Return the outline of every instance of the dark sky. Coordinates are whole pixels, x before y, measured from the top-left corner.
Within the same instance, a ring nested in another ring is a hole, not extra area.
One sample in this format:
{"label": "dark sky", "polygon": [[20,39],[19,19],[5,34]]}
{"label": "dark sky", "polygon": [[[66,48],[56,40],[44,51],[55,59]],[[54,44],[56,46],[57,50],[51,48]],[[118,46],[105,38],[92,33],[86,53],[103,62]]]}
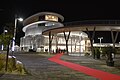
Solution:
{"label": "dark sky", "polygon": [[[24,18],[25,19],[30,16],[39,12],[47,11],[54,12],[58,13],[64,16],[65,20],[64,22],[78,21],[87,20],[120,20],[120,7],[119,2],[113,2],[109,0],[109,2],[101,1],[96,0],[96,2],[91,2],[91,0],[88,3],[88,1],[76,0],[8,0],[10,1],[6,0],[2,1],[2,0],[0,2],[0,33],[2,33],[3,28],[7,22],[8,24],[9,22],[14,23],[14,15],[17,14],[19,16]],[[19,22],[17,26],[19,31],[18,30],[17,36],[18,34],[17,39],[19,43],[19,38],[22,36],[24,36],[24,33],[22,31],[22,27],[23,27],[22,23]],[[104,42],[106,42],[109,40],[105,39],[104,38]],[[98,36],[101,36],[101,34],[97,33]],[[96,40],[98,39],[96,38],[95,38]]]}

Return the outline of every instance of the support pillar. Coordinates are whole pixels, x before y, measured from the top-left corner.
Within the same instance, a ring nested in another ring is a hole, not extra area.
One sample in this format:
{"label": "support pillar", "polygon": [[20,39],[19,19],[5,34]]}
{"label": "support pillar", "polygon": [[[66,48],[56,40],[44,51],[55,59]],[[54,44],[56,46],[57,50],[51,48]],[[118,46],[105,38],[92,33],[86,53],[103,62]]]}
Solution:
{"label": "support pillar", "polygon": [[51,34],[51,30],[49,33],[49,52],[50,54],[52,52],[51,47],[52,49],[52,45],[53,35]]}
{"label": "support pillar", "polygon": [[71,54],[72,52],[72,36],[71,38]]}
{"label": "support pillar", "polygon": [[118,35],[118,34],[120,32],[116,31],[117,32],[115,36],[115,39],[114,36],[113,32],[115,31],[111,30],[111,34],[113,45],[113,49],[115,49],[115,43],[117,39]]}
{"label": "support pillar", "polygon": [[94,60],[95,58],[95,53],[93,45],[94,35],[95,37],[95,31],[96,27],[94,27],[92,35],[90,35],[90,33],[87,27],[86,30],[88,34],[89,40],[90,38],[91,48],[92,53]]}
{"label": "support pillar", "polygon": [[66,51],[68,55],[68,44],[70,33],[71,32],[70,30],[67,36],[65,33],[66,32],[62,32],[64,33],[64,37],[66,42]]}
{"label": "support pillar", "polygon": [[114,52],[113,51],[114,55],[115,58],[115,42],[116,42],[118,37],[119,31],[116,31],[116,34],[114,39],[113,30],[111,30],[111,35],[113,44],[113,48]]}

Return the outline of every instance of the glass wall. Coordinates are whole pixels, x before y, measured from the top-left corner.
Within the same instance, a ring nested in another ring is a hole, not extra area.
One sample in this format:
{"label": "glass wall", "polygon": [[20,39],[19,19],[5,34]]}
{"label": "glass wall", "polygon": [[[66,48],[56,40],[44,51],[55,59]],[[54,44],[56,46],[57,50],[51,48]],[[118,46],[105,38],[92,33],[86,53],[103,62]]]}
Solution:
{"label": "glass wall", "polygon": [[[82,32],[79,33],[79,34],[72,32],[70,35],[68,43],[68,50],[70,53],[77,52],[75,53],[80,52],[87,52],[88,51],[90,46],[90,42],[88,37],[86,33]],[[59,33],[57,34],[53,37],[52,44],[52,50],[55,51],[57,50],[55,49],[61,49],[62,50],[66,49],[66,42],[64,36],[64,34],[63,33]],[[49,49],[49,45],[48,47],[49,43],[49,36],[45,36],[45,48],[48,49]]]}
{"label": "glass wall", "polygon": [[[84,52],[89,52],[90,50],[90,41],[87,34],[83,32],[79,31],[81,32],[71,32],[70,35],[68,42],[68,49],[69,53],[73,53]],[[21,46],[24,47],[28,47],[28,49],[33,49],[37,50],[38,49],[43,48],[43,52],[44,51],[47,49],[49,52],[48,48],[49,50],[49,36],[39,35],[35,35],[37,36],[26,36],[26,37],[21,39],[22,43],[21,41]],[[56,49],[66,50],[66,42],[64,37],[64,33],[59,33],[53,36],[52,45],[52,51],[54,51],[55,53]],[[68,36],[67,33],[66,36]]]}

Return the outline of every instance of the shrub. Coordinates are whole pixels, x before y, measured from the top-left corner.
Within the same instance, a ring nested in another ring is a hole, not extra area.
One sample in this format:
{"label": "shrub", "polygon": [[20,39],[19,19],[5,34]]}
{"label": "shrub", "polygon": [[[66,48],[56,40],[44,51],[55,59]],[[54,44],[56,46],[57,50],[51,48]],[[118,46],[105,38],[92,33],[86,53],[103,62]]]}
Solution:
{"label": "shrub", "polygon": [[2,70],[5,66],[5,54],[2,54],[1,52],[0,57],[0,70]]}
{"label": "shrub", "polygon": [[4,63],[3,60],[0,60],[0,69],[1,71],[4,67]]}
{"label": "shrub", "polygon": [[16,68],[16,58],[13,56],[8,56],[8,70],[11,72],[15,70]]}
{"label": "shrub", "polygon": [[17,61],[16,62],[16,70],[21,73],[23,72],[24,68],[23,64],[21,63],[23,62]]}
{"label": "shrub", "polygon": [[[22,63],[23,62],[18,61],[15,56],[8,56],[8,60],[7,71],[8,73],[12,73],[13,75],[14,72],[18,74],[20,73],[21,74],[25,74],[26,72],[24,67]],[[4,72],[3,73],[5,72],[6,62],[6,54],[0,54],[0,72]]]}

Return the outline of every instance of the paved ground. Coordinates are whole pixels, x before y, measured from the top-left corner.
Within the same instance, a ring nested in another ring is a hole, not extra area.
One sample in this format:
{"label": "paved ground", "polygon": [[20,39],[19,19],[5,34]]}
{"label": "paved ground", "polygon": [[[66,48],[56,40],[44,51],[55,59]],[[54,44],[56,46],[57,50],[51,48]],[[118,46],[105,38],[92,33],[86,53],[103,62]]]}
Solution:
{"label": "paved ground", "polygon": [[[99,80],[95,78],[79,72],[72,70],[68,68],[55,63],[48,60],[49,57],[51,57],[47,54],[44,55],[42,54],[39,55],[34,53],[28,53],[20,54],[19,53],[15,54],[15,55],[19,61],[23,62],[23,63],[29,74],[25,75],[6,74],[0,77],[0,80]],[[86,66],[93,68],[102,70],[112,73],[120,75],[120,66],[118,65],[114,65],[117,67],[112,67],[106,66],[106,65],[105,61],[101,60],[96,60],[91,58],[85,57],[73,57],[65,55],[61,58],[61,59],[72,62]]]}
{"label": "paved ground", "polygon": [[64,56],[61,57],[61,59],[67,61],[79,64],[85,66],[96,69],[111,73],[115,74],[120,75],[120,56],[116,56],[116,58],[114,58],[114,67],[107,66],[106,64],[106,60],[104,59],[94,59],[91,57],[81,56],[83,57],[76,57],[64,55]]}

